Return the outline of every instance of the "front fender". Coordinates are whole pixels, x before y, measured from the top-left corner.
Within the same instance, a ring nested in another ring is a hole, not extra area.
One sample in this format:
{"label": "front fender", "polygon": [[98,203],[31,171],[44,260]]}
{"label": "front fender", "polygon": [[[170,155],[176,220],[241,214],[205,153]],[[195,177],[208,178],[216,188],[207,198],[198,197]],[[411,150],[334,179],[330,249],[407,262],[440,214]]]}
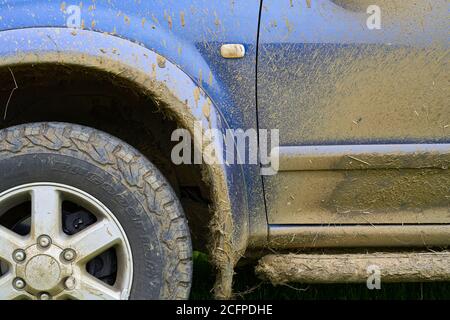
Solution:
{"label": "front fender", "polygon": [[[131,81],[145,92],[151,95],[160,107],[176,119],[180,125],[194,133],[194,122],[200,121],[204,129],[214,128],[224,132],[229,126],[211,98],[179,67],[155,52],[140,45],[112,35],[92,31],[63,28],[28,28],[0,32],[0,67],[8,67],[13,71],[15,65],[26,64],[62,64],[87,67],[107,72],[112,76]],[[213,258],[219,271],[219,276],[231,276],[233,267],[246,248],[249,234],[249,218],[246,203],[244,176],[241,167],[237,165],[204,164],[204,174],[211,187],[214,206],[214,216],[212,224],[213,236],[211,242]],[[202,110],[205,105],[210,107],[210,113],[206,116]]]}

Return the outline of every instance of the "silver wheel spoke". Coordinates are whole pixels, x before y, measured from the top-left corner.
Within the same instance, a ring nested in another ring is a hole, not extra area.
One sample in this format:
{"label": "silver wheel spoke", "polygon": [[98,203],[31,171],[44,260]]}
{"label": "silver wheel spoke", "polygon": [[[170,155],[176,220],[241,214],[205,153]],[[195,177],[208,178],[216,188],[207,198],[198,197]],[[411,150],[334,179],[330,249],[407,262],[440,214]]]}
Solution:
{"label": "silver wheel spoke", "polygon": [[14,289],[12,283],[14,278],[12,274],[10,273],[7,274],[0,277],[0,298],[3,300],[12,300],[17,298],[22,295],[22,294]]}
{"label": "silver wheel spoke", "polygon": [[3,260],[7,261],[12,262],[12,255],[15,250],[19,248],[23,245],[23,242],[21,241],[19,236],[15,233],[11,231],[0,225],[0,260]]}
{"label": "silver wheel spoke", "polygon": [[32,188],[32,221],[31,232],[34,237],[38,237],[41,235],[60,235],[62,227],[61,219],[62,221],[61,212],[61,199],[60,192],[53,187],[45,186],[40,186]]}
{"label": "silver wheel spoke", "polygon": [[93,225],[69,238],[70,240],[70,247],[76,251],[79,261],[86,262],[108,249],[120,241],[121,237],[120,232],[115,225],[105,220],[103,220]]}
{"label": "silver wheel spoke", "polygon": [[69,292],[68,295],[73,298],[79,300],[121,300],[121,292],[112,287],[95,278],[88,275],[84,275],[81,280],[81,282],[73,292]]}

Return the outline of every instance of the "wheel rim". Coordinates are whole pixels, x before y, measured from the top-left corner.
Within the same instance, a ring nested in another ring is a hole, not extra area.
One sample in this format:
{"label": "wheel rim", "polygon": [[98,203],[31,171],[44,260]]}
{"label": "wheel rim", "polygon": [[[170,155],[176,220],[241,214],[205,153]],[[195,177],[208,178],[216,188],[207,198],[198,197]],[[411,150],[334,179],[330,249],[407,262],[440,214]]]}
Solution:
{"label": "wheel rim", "polygon": [[[0,224],[0,259],[8,270],[0,278],[0,299],[37,299],[46,300],[50,299],[111,300],[129,299],[133,276],[133,263],[130,245],[124,231],[116,217],[102,203],[92,196],[78,189],[65,185],[53,183],[34,183],[13,188],[0,194],[0,216],[10,208],[26,201],[31,201],[31,220],[28,235],[20,235]],[[70,201],[88,210],[96,219],[95,223],[70,236],[63,231],[63,218],[62,205],[64,201]],[[86,267],[90,261],[107,251],[115,250],[117,273],[113,284],[108,284],[89,273]]]}

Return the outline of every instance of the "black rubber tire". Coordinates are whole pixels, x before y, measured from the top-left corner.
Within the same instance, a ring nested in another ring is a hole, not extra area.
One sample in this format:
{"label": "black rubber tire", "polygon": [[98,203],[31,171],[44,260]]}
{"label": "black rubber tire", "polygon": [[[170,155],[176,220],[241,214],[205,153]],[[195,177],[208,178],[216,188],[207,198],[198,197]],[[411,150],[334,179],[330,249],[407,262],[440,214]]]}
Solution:
{"label": "black rubber tire", "polygon": [[102,202],[116,216],[127,235],[132,250],[134,274],[130,299],[188,299],[192,277],[192,249],[189,229],[181,205],[169,184],[155,166],[136,150],[124,142],[112,136],[94,129],[73,124],[52,122],[26,124],[0,130],[0,193],[18,185],[36,182],[50,182],[66,184],[87,192]]}

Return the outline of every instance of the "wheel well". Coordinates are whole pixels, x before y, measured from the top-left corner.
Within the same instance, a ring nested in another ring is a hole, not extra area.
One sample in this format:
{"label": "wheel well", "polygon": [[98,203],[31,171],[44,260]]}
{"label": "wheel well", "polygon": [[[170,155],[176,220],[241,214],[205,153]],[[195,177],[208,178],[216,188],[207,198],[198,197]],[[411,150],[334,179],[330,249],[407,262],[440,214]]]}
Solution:
{"label": "wheel well", "polygon": [[87,126],[101,130],[124,140],[142,153],[160,170],[169,181],[179,198],[189,222],[195,250],[204,250],[208,240],[210,222],[212,215],[209,209],[211,202],[209,186],[202,180],[201,165],[183,165],[177,166],[172,163],[170,156],[172,148],[175,143],[171,141],[171,133],[179,125],[161,110],[159,103],[151,96],[143,92],[131,82],[112,74],[92,68],[59,64],[42,64],[34,65],[26,64],[0,69],[0,129],[11,126],[25,123],[47,121],[57,121],[68,122]]}

